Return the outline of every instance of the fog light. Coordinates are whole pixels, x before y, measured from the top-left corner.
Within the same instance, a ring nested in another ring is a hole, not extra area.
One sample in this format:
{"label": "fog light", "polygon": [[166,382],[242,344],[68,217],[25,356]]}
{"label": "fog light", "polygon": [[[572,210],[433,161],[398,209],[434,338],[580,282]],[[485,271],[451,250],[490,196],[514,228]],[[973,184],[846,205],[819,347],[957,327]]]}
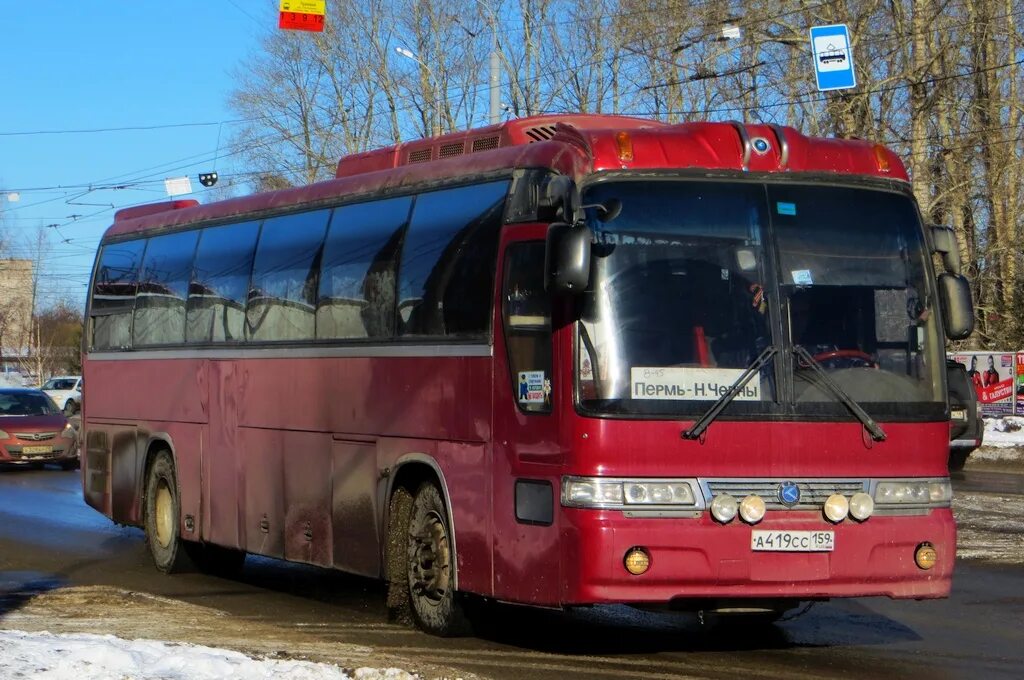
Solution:
{"label": "fog light", "polygon": [[738,511],[738,504],[735,498],[728,494],[722,494],[715,497],[711,504],[711,513],[714,519],[724,524],[730,522],[735,518]]}
{"label": "fog light", "polygon": [[851,497],[849,505],[849,511],[851,516],[858,521],[863,521],[870,517],[873,512],[874,506],[874,502],[872,498],[869,494],[862,492],[858,492]]}
{"label": "fog light", "polygon": [[844,520],[847,516],[849,512],[849,503],[846,497],[840,494],[832,494],[826,501],[824,507],[824,515],[831,523],[838,523]]}
{"label": "fog light", "polygon": [[650,556],[643,548],[635,547],[627,551],[624,560],[624,565],[627,571],[633,575],[640,575],[644,573],[649,569],[650,563]]}
{"label": "fog light", "polygon": [[749,495],[743,499],[739,506],[739,513],[743,521],[749,524],[756,524],[762,520],[766,511],[765,501],[756,495]]}
{"label": "fog light", "polygon": [[927,543],[922,543],[916,548],[915,555],[915,562],[918,567],[923,570],[928,570],[934,567],[937,561],[937,552],[931,544]]}

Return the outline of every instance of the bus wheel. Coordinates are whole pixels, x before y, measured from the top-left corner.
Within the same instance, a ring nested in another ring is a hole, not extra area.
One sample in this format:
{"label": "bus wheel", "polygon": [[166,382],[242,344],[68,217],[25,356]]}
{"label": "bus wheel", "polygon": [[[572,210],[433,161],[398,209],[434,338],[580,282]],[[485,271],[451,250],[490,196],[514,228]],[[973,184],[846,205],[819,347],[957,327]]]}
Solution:
{"label": "bus wheel", "polygon": [[148,546],[156,566],[161,572],[170,573],[181,570],[185,562],[185,556],[181,546],[179,521],[180,517],[177,485],[173,461],[170,453],[164,450],[157,453],[149,469],[146,482],[144,517],[144,528]]}
{"label": "bus wheel", "polygon": [[418,490],[413,501],[409,524],[407,554],[408,558],[408,583],[411,607],[414,618],[422,629],[433,634],[446,637],[466,634],[469,625],[454,588],[456,557],[451,541],[451,527],[441,493],[434,484],[424,483]]}

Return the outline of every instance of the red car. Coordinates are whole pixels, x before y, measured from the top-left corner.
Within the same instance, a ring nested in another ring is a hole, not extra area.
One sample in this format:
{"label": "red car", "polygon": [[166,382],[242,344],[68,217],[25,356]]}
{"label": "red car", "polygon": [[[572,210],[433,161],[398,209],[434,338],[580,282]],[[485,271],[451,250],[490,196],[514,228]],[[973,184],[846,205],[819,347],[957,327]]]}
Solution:
{"label": "red car", "polygon": [[38,389],[16,388],[0,388],[0,463],[7,464],[38,465],[45,463],[55,463],[67,470],[77,467],[79,463],[79,455],[76,431],[62,412],[48,396]]}

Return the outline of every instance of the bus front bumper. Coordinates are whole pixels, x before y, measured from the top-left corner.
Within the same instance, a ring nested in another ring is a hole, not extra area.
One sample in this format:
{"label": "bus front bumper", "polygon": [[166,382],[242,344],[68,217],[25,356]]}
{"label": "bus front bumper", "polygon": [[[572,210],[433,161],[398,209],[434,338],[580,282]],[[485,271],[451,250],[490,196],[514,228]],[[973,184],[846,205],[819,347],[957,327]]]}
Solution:
{"label": "bus front bumper", "polygon": [[[943,508],[912,516],[874,516],[861,523],[848,519],[834,526],[812,512],[771,513],[755,527],[736,520],[727,525],[718,524],[705,513],[700,519],[630,518],[614,512],[563,508],[562,600],[564,605],[608,603],[667,603],[684,599],[761,598],[818,599],[871,596],[923,599],[949,596],[956,548],[955,523],[950,509]],[[752,550],[752,531],[834,531],[834,546],[831,552],[764,552]],[[642,548],[650,557],[648,570],[635,576],[625,568],[625,556],[634,548]],[[937,560],[931,569],[922,569],[915,563],[915,552],[926,543],[934,548]]]}

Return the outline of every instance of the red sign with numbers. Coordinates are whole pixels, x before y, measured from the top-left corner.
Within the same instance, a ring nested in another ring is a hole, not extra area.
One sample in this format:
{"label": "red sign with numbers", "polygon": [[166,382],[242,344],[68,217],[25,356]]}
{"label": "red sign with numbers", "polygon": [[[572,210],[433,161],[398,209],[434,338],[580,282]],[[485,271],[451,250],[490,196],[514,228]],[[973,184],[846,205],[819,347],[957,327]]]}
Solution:
{"label": "red sign with numbers", "polygon": [[312,31],[317,32],[322,32],[324,28],[324,15],[320,14],[311,14],[295,12],[287,12],[281,11],[279,21],[279,28],[284,29]]}

